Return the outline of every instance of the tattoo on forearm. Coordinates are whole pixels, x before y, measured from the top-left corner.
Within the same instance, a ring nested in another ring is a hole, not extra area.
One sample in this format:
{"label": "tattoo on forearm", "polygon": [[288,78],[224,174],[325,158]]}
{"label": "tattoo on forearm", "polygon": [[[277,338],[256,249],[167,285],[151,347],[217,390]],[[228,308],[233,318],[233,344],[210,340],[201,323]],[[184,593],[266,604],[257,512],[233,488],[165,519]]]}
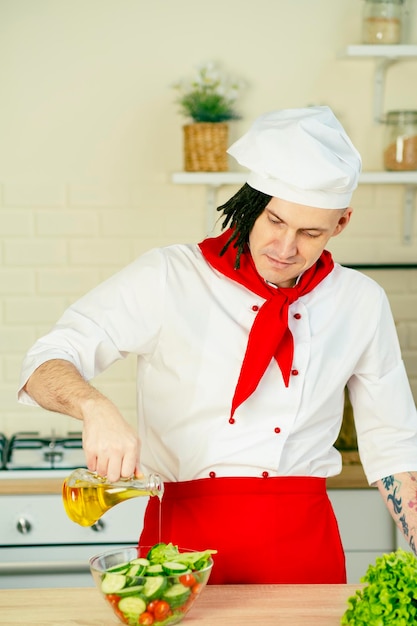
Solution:
{"label": "tattoo on forearm", "polygon": [[398,488],[397,486],[393,488],[393,493],[389,494],[387,497],[387,499],[392,505],[395,513],[399,515],[402,511],[402,500],[400,496],[398,494]]}
{"label": "tattoo on forearm", "polygon": [[399,521],[401,525],[401,528],[405,537],[408,538],[409,538],[409,528],[405,515],[401,515],[399,518]]}
{"label": "tattoo on forearm", "polygon": [[388,476],[382,479],[382,484],[387,492],[387,503],[391,505],[397,524],[400,528],[407,539],[412,550],[416,555],[416,543],[415,528],[410,528],[409,521],[407,514],[407,509],[415,509],[417,512],[417,481],[415,475],[411,474],[407,474],[416,485],[413,496],[409,498],[406,504],[403,502],[404,498],[404,494],[402,492],[402,482],[393,475]]}

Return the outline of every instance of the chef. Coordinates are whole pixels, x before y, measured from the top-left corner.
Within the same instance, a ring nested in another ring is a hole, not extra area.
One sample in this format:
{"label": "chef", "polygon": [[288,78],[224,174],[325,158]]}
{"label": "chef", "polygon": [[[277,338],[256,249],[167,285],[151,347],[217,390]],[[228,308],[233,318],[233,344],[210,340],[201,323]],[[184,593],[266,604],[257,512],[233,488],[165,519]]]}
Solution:
{"label": "chef", "polygon": [[[360,156],[330,108],[324,106],[276,111],[260,116],[228,152],[249,171],[247,183],[219,209],[224,218],[222,234],[195,244],[152,249],[69,307],[57,324],[28,351],[23,364],[19,400],[83,420],[83,443],[88,468],[112,480],[140,473],[158,472],[166,484],[160,512],[158,497],[149,500],[140,542],[148,546],[162,540],[189,549],[217,549],[211,583],[344,583],[346,579],[344,553],[336,520],[326,492],[326,478],[341,472],[341,456],[334,446],[341,426],[346,385],[353,405],[361,460],[369,483],[377,486],[395,521],[414,549],[417,524],[416,502],[417,484],[417,416],[387,298],[381,287],[365,275],[335,263],[325,246],[348,226],[353,211],[349,204],[361,170]],[[89,381],[131,352],[137,356],[137,429],[130,426],[110,399],[102,395]]]}

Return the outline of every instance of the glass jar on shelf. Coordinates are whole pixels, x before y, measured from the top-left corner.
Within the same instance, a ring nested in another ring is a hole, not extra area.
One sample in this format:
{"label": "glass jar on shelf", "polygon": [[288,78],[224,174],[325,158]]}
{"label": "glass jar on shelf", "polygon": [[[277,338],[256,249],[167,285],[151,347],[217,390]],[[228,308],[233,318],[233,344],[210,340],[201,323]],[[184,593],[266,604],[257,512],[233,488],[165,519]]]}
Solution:
{"label": "glass jar on shelf", "polygon": [[363,15],[363,28],[362,41],[366,44],[398,44],[402,42],[404,9],[404,0],[364,0]]}
{"label": "glass jar on shelf", "polygon": [[388,111],[385,121],[384,151],[383,156],[384,168],[389,171],[412,171],[417,170],[417,110]]}

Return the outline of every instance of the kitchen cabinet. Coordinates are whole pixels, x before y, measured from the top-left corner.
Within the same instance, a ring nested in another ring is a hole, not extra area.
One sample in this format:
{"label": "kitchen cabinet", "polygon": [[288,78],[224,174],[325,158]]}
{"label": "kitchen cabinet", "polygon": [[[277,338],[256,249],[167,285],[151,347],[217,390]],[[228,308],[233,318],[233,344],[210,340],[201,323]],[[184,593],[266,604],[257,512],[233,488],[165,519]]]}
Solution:
{"label": "kitchen cabinet", "polygon": [[[53,492],[58,480],[52,479],[50,489],[46,480],[41,480],[44,485],[41,489],[44,493],[39,493],[39,487],[36,480],[26,480],[24,492],[19,480],[0,481],[0,589],[10,588],[91,586],[93,584],[89,568],[89,559],[94,555],[117,547],[136,544],[143,526],[143,519],[147,498],[134,498],[119,504],[110,510],[92,527],[83,527],[74,523],[66,516],[60,492]],[[12,485],[14,481],[16,485],[14,495]],[[2,482],[9,483],[5,488]]]}
{"label": "kitchen cabinet", "polygon": [[397,537],[393,520],[377,489],[370,488],[368,489],[330,489],[329,494],[338,522],[343,544],[345,549],[348,584],[354,584],[359,583],[361,577],[365,574],[369,564],[374,564],[377,557],[395,550],[397,546]]}

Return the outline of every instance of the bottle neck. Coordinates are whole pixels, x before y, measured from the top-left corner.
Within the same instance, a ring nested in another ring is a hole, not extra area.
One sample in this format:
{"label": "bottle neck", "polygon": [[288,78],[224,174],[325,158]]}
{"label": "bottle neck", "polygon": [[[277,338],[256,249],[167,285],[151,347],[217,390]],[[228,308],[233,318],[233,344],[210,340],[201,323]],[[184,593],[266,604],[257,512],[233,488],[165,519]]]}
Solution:
{"label": "bottle neck", "polygon": [[143,491],[149,492],[150,495],[155,496],[162,498],[164,490],[164,484],[161,478],[158,474],[150,474],[140,478],[122,479],[113,485],[118,485],[136,489]]}

